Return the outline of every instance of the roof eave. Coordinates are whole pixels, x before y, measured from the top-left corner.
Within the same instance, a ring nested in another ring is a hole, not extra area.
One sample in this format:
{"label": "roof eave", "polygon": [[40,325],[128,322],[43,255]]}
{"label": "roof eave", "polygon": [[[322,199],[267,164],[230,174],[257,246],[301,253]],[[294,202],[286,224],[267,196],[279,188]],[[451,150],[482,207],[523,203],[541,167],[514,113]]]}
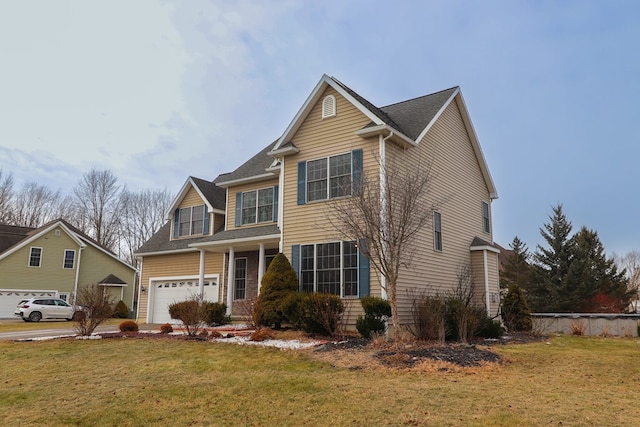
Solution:
{"label": "roof eave", "polygon": [[392,128],[389,125],[384,124],[363,128],[355,132],[355,134],[363,138],[380,135],[387,137],[391,135],[391,141],[395,142],[403,146],[409,146],[416,147],[418,143],[397,130]]}
{"label": "roof eave", "polygon": [[192,177],[189,177],[184,184],[176,197],[168,209],[165,213],[165,220],[167,221],[171,220],[172,215],[175,210],[179,205],[187,193],[190,185],[194,188],[200,197],[207,206],[209,211],[219,211],[219,209],[214,208],[209,202],[207,198],[203,195],[198,186],[193,180]]}
{"label": "roof eave", "polygon": [[153,256],[164,255],[175,254],[191,252],[195,252],[197,250],[194,248],[188,248],[184,249],[180,249],[161,251],[144,252],[138,253],[134,253],[134,256],[137,258],[148,256]]}
{"label": "roof eave", "polygon": [[188,246],[194,248],[201,248],[217,246],[232,246],[235,244],[257,242],[264,241],[268,240],[273,241],[279,240],[281,236],[279,232],[278,234],[265,235],[248,237],[216,241],[212,241],[193,243]]}
{"label": "roof eave", "polygon": [[247,177],[226,181],[216,182],[217,187],[227,188],[234,185],[250,183],[264,180],[268,178],[272,178],[278,176],[272,172],[268,172],[268,173]]}
{"label": "roof eave", "polygon": [[274,157],[286,156],[299,153],[300,150],[296,147],[292,145],[290,146],[285,146],[281,148],[272,150],[266,154],[269,156]]}

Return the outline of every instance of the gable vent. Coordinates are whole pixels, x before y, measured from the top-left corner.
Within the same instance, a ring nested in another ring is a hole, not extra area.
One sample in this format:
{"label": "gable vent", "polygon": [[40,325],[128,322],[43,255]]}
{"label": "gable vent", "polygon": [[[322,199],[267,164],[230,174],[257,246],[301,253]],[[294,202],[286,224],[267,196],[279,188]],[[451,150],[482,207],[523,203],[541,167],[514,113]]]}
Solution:
{"label": "gable vent", "polygon": [[334,96],[332,95],[328,95],[323,99],[322,110],[322,118],[326,118],[335,116],[336,114],[336,100]]}
{"label": "gable vent", "polygon": [[56,237],[60,236],[61,232],[60,234],[60,230],[56,230],[55,229],[54,234]]}

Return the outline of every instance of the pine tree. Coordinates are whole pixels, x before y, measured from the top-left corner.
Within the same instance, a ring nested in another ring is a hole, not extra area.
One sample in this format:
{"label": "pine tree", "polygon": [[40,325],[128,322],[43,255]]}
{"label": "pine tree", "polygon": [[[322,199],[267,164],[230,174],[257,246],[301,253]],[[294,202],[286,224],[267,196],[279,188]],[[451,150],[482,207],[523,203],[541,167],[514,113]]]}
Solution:
{"label": "pine tree", "polygon": [[526,245],[516,236],[510,244],[511,250],[506,257],[504,268],[500,274],[500,288],[506,289],[513,284],[518,285],[521,289],[526,289],[530,286],[532,270],[529,261],[531,256]]}
{"label": "pine tree", "polygon": [[533,257],[536,264],[534,271],[534,279],[531,286],[527,290],[528,301],[532,310],[536,312],[552,312],[562,310],[562,301],[567,298],[565,281],[572,261],[575,243],[571,237],[572,225],[562,210],[562,204],[553,207],[553,215],[549,217],[550,221],[539,232],[547,243],[548,249],[538,245],[537,250]]}
{"label": "pine tree", "polygon": [[298,290],[298,278],[285,254],[279,253],[272,261],[262,279],[261,286],[261,291],[257,301],[257,308],[258,312],[257,319],[258,323],[263,326],[273,326],[277,329],[281,327],[281,324],[285,319],[282,312],[282,304],[289,294]]}

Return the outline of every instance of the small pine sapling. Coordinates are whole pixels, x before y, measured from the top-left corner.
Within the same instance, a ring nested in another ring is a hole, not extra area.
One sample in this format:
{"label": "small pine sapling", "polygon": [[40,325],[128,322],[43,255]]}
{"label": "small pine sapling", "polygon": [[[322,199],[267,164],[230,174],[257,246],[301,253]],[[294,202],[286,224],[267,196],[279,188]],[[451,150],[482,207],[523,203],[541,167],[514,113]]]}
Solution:
{"label": "small pine sapling", "polygon": [[279,330],[282,323],[286,320],[283,314],[283,303],[290,293],[297,292],[298,286],[298,279],[295,271],[284,254],[279,253],[270,264],[262,279],[261,286],[261,291],[257,303],[257,307],[260,313],[256,316],[260,325],[265,326],[272,326]]}

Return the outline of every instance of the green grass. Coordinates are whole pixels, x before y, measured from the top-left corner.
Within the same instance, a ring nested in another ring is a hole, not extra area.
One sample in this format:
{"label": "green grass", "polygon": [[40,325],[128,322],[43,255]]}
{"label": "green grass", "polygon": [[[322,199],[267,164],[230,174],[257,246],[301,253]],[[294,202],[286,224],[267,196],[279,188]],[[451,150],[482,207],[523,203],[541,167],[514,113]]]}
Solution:
{"label": "green grass", "polygon": [[637,339],[614,339],[559,337],[548,343],[495,347],[506,361],[500,366],[449,371],[367,369],[353,370],[315,361],[310,351],[296,352],[205,342],[133,338],[92,341],[0,342],[0,415],[3,425],[91,426],[96,425],[241,425],[271,426],[330,425],[390,425],[464,425],[493,426],[534,425],[635,425],[637,421],[637,386],[640,380],[640,343]]}

